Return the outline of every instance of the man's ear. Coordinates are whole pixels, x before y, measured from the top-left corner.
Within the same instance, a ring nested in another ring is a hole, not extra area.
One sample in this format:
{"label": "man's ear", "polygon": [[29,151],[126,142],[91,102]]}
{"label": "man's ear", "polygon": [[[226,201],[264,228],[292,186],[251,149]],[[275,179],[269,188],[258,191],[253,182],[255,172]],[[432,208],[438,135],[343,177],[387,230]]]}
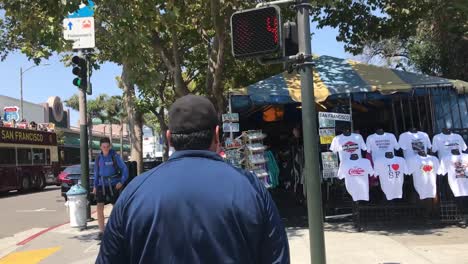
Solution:
{"label": "man's ear", "polygon": [[169,148],[170,147],[174,147],[172,146],[171,137],[171,132],[172,131],[168,130],[166,132],[166,139],[168,143]]}
{"label": "man's ear", "polygon": [[218,126],[216,126],[215,131],[215,144],[218,146],[220,143],[220,127]]}

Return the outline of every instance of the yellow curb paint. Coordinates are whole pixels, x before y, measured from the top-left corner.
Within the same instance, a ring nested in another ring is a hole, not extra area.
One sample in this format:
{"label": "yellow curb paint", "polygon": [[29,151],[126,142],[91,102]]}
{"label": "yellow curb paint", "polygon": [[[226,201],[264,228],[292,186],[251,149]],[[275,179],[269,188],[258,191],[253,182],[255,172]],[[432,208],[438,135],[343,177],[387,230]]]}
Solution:
{"label": "yellow curb paint", "polygon": [[36,264],[53,254],[58,251],[61,247],[53,247],[55,248],[50,248],[35,250],[20,252],[16,252],[8,255],[1,259],[0,260],[0,264]]}

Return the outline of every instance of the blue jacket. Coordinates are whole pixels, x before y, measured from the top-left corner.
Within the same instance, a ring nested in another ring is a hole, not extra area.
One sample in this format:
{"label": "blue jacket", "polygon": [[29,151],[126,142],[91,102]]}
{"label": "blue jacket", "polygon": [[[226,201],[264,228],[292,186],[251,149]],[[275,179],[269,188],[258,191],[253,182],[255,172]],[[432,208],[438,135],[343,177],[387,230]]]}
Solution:
{"label": "blue jacket", "polygon": [[[120,182],[120,183],[124,184],[128,177],[128,169],[126,165],[121,158],[112,148],[106,157],[101,152],[95,161],[94,172],[94,187],[99,187],[103,185],[103,177],[106,178],[104,181],[105,186],[109,185],[108,180],[110,180],[112,186],[113,186]],[[106,177],[112,176],[117,174],[117,172],[112,159],[113,154],[117,165],[120,169],[121,174],[120,177],[112,177],[108,179]]]}
{"label": "blue jacket", "polygon": [[180,151],[173,154],[169,161],[135,178],[122,193],[113,210],[106,228],[96,263],[101,264],[137,263],[210,264],[226,263],[245,264],[290,263],[288,242],[285,230],[275,205],[269,193],[256,176],[237,169],[227,164],[215,153],[207,151]]}

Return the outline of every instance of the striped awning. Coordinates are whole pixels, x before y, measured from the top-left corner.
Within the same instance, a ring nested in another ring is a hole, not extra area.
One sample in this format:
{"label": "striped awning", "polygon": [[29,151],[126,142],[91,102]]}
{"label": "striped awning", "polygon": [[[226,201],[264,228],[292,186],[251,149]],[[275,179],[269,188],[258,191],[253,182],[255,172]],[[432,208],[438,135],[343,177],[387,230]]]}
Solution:
{"label": "striped awning", "polygon": [[[445,87],[454,87],[461,93],[468,90],[468,83],[461,81],[396,70],[392,69],[329,56],[314,57],[315,66],[313,71],[315,98],[316,102],[322,102],[332,95],[368,92],[379,92],[383,94],[389,94],[397,92],[403,92],[418,88]],[[250,101],[255,105],[282,104],[302,102],[301,94],[300,75],[295,72],[291,74],[284,72],[238,90],[234,91],[233,95],[248,96]]]}

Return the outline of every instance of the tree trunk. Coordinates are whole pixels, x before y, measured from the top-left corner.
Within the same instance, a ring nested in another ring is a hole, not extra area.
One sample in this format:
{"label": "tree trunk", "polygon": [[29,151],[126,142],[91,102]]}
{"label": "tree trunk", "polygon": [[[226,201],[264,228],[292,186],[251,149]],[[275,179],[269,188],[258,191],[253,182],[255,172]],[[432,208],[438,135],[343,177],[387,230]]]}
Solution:
{"label": "tree trunk", "polygon": [[169,157],[169,145],[167,140],[166,135],[168,128],[168,126],[165,120],[164,108],[162,106],[159,112],[155,110],[154,109],[153,114],[157,117],[160,127],[162,135],[163,143],[163,161],[167,161]]}
{"label": "tree trunk", "polygon": [[137,173],[140,174],[143,172],[143,140],[142,136],[143,120],[143,114],[137,110],[136,101],[135,86],[134,82],[130,79],[130,67],[127,63],[123,63],[123,67],[121,79],[122,79],[123,93],[123,97],[124,105],[128,113],[128,122],[131,141],[131,152],[130,159],[137,162]]}
{"label": "tree trunk", "polygon": [[119,130],[120,136],[119,134],[120,138],[120,154],[123,158],[123,124],[124,126],[123,122],[123,118],[121,116],[120,121],[120,132]]}
{"label": "tree trunk", "polygon": [[113,126],[111,121],[110,126],[110,130],[109,128],[110,134],[110,138],[109,136],[110,140],[110,142],[112,146],[113,138],[112,140],[113,136]]}

